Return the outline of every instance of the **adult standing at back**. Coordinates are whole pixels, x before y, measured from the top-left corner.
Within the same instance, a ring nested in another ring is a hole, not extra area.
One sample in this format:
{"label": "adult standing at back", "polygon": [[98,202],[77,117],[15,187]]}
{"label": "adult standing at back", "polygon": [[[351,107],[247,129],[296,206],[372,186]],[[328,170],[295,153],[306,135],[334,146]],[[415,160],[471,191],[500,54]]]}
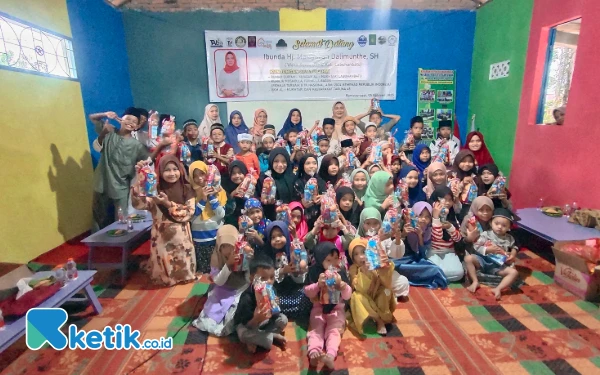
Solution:
{"label": "adult standing at back", "polygon": [[217,105],[210,102],[205,108],[203,120],[201,122],[198,128],[199,132],[199,137],[210,137],[211,129],[212,125],[217,124],[223,124],[220,118],[219,109]]}
{"label": "adult standing at back", "polygon": [[261,108],[255,110],[253,127],[251,128],[249,132],[253,137],[253,141],[256,146],[256,150],[262,146],[262,138],[264,134],[264,127],[267,123],[268,117],[266,110]]}
{"label": "adult standing at back", "polygon": [[347,110],[344,103],[337,101],[332,108],[332,117],[335,121],[335,129],[334,138],[338,140],[342,140],[342,130],[345,120],[348,115]]}
{"label": "adult standing at back", "polygon": [[303,130],[302,121],[302,116],[300,110],[296,108],[291,109],[285,122],[282,128],[277,135],[282,138],[285,137],[288,132],[293,129],[299,132]]}
{"label": "adult standing at back", "polygon": [[225,128],[226,142],[232,146],[235,154],[240,153],[240,148],[238,144],[238,135],[243,134],[248,134],[249,130],[246,124],[240,111],[235,110],[230,113],[228,126]]}

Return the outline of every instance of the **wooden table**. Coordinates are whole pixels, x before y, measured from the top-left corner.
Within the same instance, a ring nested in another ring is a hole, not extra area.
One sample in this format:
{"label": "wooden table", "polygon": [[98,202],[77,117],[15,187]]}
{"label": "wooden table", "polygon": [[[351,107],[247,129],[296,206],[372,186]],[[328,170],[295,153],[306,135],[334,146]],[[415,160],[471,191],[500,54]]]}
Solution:
{"label": "wooden table", "polygon": [[[96,271],[83,271],[78,271],[78,278],[68,282],[52,296],[36,307],[41,308],[58,308],[70,299],[73,295],[82,290],[91,304],[96,314],[102,313],[102,307],[90,284]],[[0,352],[3,351],[25,334],[26,326],[26,317],[24,316],[14,321],[7,321],[5,327],[0,332]],[[34,279],[38,279],[45,278],[54,274],[54,271],[43,271],[30,276]]]}
{"label": "wooden table", "polygon": [[516,223],[519,227],[533,234],[553,243],[557,241],[566,241],[583,240],[600,237],[600,231],[593,228],[587,228],[573,223],[569,223],[566,216],[558,217],[547,216],[540,211],[534,208],[517,209],[517,215],[522,219]]}
{"label": "wooden table", "polygon": [[[124,284],[126,278],[128,262],[127,261],[129,252],[136,249],[133,246],[144,236],[149,234],[152,224],[152,216],[148,213],[143,221],[137,223],[133,223],[134,229],[125,235],[117,237],[112,237],[107,234],[108,230],[121,229],[127,229],[127,224],[116,222],[82,240],[82,242],[87,244],[89,248],[87,269],[92,269],[93,264],[96,269],[105,268],[113,269],[118,267],[121,271],[121,283]],[[122,254],[122,259],[120,263],[106,263],[92,264],[92,253],[96,247],[114,247],[121,248]]]}

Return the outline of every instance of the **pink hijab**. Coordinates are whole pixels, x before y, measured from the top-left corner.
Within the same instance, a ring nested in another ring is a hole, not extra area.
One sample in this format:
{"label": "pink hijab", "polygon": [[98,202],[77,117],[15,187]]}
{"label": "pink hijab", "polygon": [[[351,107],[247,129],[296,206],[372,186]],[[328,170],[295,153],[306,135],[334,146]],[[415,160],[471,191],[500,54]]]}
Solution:
{"label": "pink hijab", "polygon": [[441,169],[446,177],[444,184],[444,186],[447,182],[447,170],[444,164],[440,162],[432,162],[427,169],[428,170],[427,179],[427,184],[425,192],[426,192],[427,198],[429,198],[437,186],[434,184],[430,177],[434,172]]}
{"label": "pink hijab", "polygon": [[296,234],[299,239],[299,240],[303,242],[305,237],[309,230],[308,227],[305,217],[304,213],[304,209],[301,203],[299,202],[294,201],[289,204],[290,211],[292,211],[296,209],[299,209],[301,213],[301,220],[299,224],[296,228]]}
{"label": "pink hijab", "polygon": [[259,124],[258,119],[259,113],[264,112],[267,116],[267,112],[264,108],[260,108],[255,110],[253,127],[252,127],[251,131],[254,136],[258,137],[262,137],[263,135],[263,130],[264,126]]}

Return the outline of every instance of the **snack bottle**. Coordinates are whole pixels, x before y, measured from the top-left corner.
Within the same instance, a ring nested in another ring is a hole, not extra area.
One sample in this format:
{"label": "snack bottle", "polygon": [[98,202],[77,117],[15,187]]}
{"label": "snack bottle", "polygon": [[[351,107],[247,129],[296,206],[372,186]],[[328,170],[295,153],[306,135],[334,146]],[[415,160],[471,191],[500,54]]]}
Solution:
{"label": "snack bottle", "polygon": [[73,259],[74,258],[68,258],[68,260],[66,264],[67,272],[66,271],[67,278],[69,281],[77,279],[78,275],[78,270],[77,272],[76,264]]}

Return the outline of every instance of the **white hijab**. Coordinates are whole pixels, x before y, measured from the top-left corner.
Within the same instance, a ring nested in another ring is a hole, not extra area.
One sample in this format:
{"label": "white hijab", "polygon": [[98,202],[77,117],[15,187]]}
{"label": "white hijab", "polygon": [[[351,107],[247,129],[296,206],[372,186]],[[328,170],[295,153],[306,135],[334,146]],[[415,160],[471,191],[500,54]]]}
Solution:
{"label": "white hijab", "polygon": [[210,110],[213,106],[218,108],[219,107],[215,104],[209,103],[210,104],[206,105],[204,113],[204,117],[198,128],[199,132],[199,136],[202,137],[204,136],[209,137],[210,135],[210,130],[212,125],[216,123],[222,123],[220,117],[220,113],[218,118],[214,121],[210,118],[209,113]]}

